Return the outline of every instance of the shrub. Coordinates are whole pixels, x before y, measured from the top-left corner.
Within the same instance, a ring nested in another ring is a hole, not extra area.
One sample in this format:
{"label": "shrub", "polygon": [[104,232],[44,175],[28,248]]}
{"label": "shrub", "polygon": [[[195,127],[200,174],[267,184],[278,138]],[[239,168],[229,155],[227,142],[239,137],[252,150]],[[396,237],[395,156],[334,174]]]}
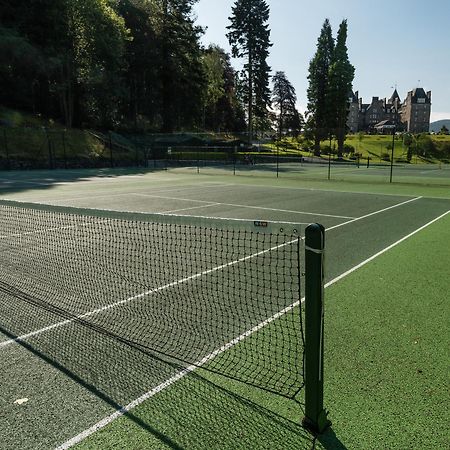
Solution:
{"label": "shrub", "polygon": [[343,148],[343,152],[345,153],[354,154],[355,150],[354,146],[348,144],[344,144]]}

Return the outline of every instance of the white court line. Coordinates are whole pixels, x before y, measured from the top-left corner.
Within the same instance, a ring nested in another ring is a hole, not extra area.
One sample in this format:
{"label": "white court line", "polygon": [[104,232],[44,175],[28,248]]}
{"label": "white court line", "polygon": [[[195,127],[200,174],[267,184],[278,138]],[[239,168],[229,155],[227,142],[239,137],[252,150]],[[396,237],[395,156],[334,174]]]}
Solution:
{"label": "white court line", "polygon": [[[181,191],[185,191],[195,189],[203,190],[218,187],[224,188],[222,187],[235,186],[230,184],[221,184],[215,183],[210,185],[205,182],[200,185],[186,185],[174,188],[171,188],[170,186],[158,188],[153,191],[157,194],[160,193]],[[87,195],[91,198],[104,198],[125,196],[132,195],[136,195],[136,192],[121,192],[117,193],[105,192],[105,194]],[[62,202],[81,200],[86,200],[86,194],[85,196],[69,197],[65,198],[53,199],[46,199],[46,204],[52,204]],[[147,190],[150,188],[147,186],[140,188]],[[6,197],[5,200],[9,200]],[[196,200],[190,200],[194,202]],[[211,201],[207,203],[212,203]]]}
{"label": "white court line", "polygon": [[298,239],[295,239],[278,245],[235,260],[215,267],[175,281],[141,293],[123,300],[116,302],[74,317],[74,318],[55,323],[48,326],[20,336],[15,338],[0,342],[0,349],[10,345],[41,334],[48,331],[64,326],[78,320],[98,314],[102,312],[144,297],[166,290],[170,288],[209,274],[254,258],[259,256],[279,249],[298,241]]}
{"label": "white court line", "polygon": [[[281,209],[250,205],[228,203],[216,202],[216,205],[236,207],[252,209],[265,210],[279,212],[283,212],[295,214],[309,215],[316,216],[336,218],[345,219],[355,219],[354,217],[346,216],[334,215],[319,213],[300,211]],[[186,201],[202,203],[211,203],[210,201],[189,199],[183,198],[164,196],[142,193],[134,192],[129,194],[140,196],[172,200]]]}
{"label": "white court line", "polygon": [[347,271],[325,284],[325,288],[335,283],[356,270],[365,265],[379,256],[393,248],[409,238],[413,236],[429,226],[434,223],[441,219],[450,213],[450,210],[449,210],[438,217],[434,219],[417,229],[395,242],[387,247],[383,249]]}
{"label": "white court line", "polygon": [[[69,320],[62,321],[6,341],[0,342],[0,349],[9,345],[53,329],[69,324],[78,319],[82,319],[90,316],[129,302],[158,292],[199,277],[242,262],[260,255],[283,247],[297,241],[296,239],[289,242],[259,252],[216,267],[170,283],[153,289],[129,298],[122,300],[88,312]],[[327,228],[326,232],[354,222],[383,212],[403,205],[410,202],[417,200],[422,197],[419,197],[391,206],[334,226]],[[239,219],[230,219],[233,220],[241,220]]]}
{"label": "white court line", "polygon": [[78,224],[69,225],[51,228],[46,228],[38,230],[35,230],[27,232],[16,233],[7,235],[0,235],[0,239],[5,239],[24,236],[37,234],[46,233],[53,231],[58,231],[67,229],[71,229],[75,228],[80,227],[95,225],[108,222],[108,219],[100,219],[93,222],[85,222]]}
{"label": "white court line", "polygon": [[202,205],[191,207],[176,209],[167,211],[163,211],[162,214],[170,214],[178,212],[196,209],[202,208],[206,208],[214,206],[217,206],[217,203],[210,203],[212,204]]}
{"label": "white court line", "polygon": [[351,223],[361,220],[386,211],[418,200],[424,197],[420,196],[400,203],[371,213],[365,215],[342,223],[331,227],[327,229],[327,231],[332,230]]}
{"label": "white court line", "polygon": [[[142,403],[165,389],[222,353],[239,343],[244,339],[290,311],[305,301],[304,297],[301,300],[296,302],[262,322],[250,330],[237,337],[228,343],[217,349],[196,363],[178,372],[173,376],[125,406],[121,408],[62,444],[55,449],[58,450],[65,450],[70,448],[125,414]],[[387,247],[363,261],[327,283],[326,282],[325,288],[329,287],[391,249],[421,231],[450,213],[450,210],[424,225]]]}
{"label": "white court line", "polygon": [[428,170],[418,172],[421,174],[429,174],[427,173],[443,170],[441,169],[430,169]]}
{"label": "white court line", "polygon": [[[382,196],[407,197],[411,197],[411,195],[405,194],[386,193],[374,192],[358,192],[342,190],[324,189],[312,188],[293,186],[278,186],[273,185],[269,186],[265,185],[253,184],[250,185],[238,183],[231,184],[240,188],[250,187],[249,188],[255,187],[259,188],[274,189],[279,189],[300,191],[323,192],[341,193],[355,195],[362,195],[364,196],[369,195]],[[446,199],[445,197],[439,197],[427,196],[427,198]]]}

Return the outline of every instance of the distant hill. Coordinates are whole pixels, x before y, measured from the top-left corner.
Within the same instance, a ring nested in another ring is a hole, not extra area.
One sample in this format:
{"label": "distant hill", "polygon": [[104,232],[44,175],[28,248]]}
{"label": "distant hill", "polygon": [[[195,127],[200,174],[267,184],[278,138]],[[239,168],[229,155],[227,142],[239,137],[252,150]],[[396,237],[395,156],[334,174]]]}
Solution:
{"label": "distant hill", "polygon": [[430,132],[439,132],[444,124],[450,131],[450,119],[444,119],[446,120],[441,120],[433,122],[430,125]]}

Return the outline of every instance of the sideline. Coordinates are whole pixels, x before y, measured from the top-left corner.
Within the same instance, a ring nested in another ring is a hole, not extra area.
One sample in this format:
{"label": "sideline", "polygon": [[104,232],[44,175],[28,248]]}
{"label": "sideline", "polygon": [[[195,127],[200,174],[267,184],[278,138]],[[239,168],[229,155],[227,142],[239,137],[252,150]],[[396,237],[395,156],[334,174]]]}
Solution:
{"label": "sideline", "polygon": [[[245,338],[262,328],[304,302],[304,297],[301,300],[296,302],[262,322],[255,327],[234,339],[205,357],[194,365],[189,366],[146,393],[137,399],[103,419],[59,446],[55,450],[65,450],[70,448],[118,418],[124,415],[129,411],[168,387],[203,365],[217,356],[235,345]],[[325,285],[326,288],[332,285],[394,247],[446,216],[450,210],[434,219],[375,254],[365,260],[332,280]]]}

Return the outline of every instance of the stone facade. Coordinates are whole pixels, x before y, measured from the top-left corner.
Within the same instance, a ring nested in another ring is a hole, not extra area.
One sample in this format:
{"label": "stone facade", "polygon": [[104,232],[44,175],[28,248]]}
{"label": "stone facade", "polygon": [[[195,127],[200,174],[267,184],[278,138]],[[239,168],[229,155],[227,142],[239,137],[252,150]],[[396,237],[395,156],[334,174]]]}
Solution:
{"label": "stone facade", "polygon": [[371,103],[364,104],[357,91],[349,96],[349,113],[347,123],[348,128],[350,132],[355,133],[360,131],[367,132],[385,132],[394,128],[398,131],[407,131],[413,133],[428,132],[430,123],[431,107],[431,91],[426,93],[421,87],[409,92],[403,104],[396,89],[389,99],[381,99],[378,97],[373,97]]}
{"label": "stone facade", "polygon": [[401,113],[401,119],[405,126],[406,131],[413,133],[429,132],[431,109],[431,91],[425,93],[424,89],[418,88],[408,92],[407,97],[403,105]]}

